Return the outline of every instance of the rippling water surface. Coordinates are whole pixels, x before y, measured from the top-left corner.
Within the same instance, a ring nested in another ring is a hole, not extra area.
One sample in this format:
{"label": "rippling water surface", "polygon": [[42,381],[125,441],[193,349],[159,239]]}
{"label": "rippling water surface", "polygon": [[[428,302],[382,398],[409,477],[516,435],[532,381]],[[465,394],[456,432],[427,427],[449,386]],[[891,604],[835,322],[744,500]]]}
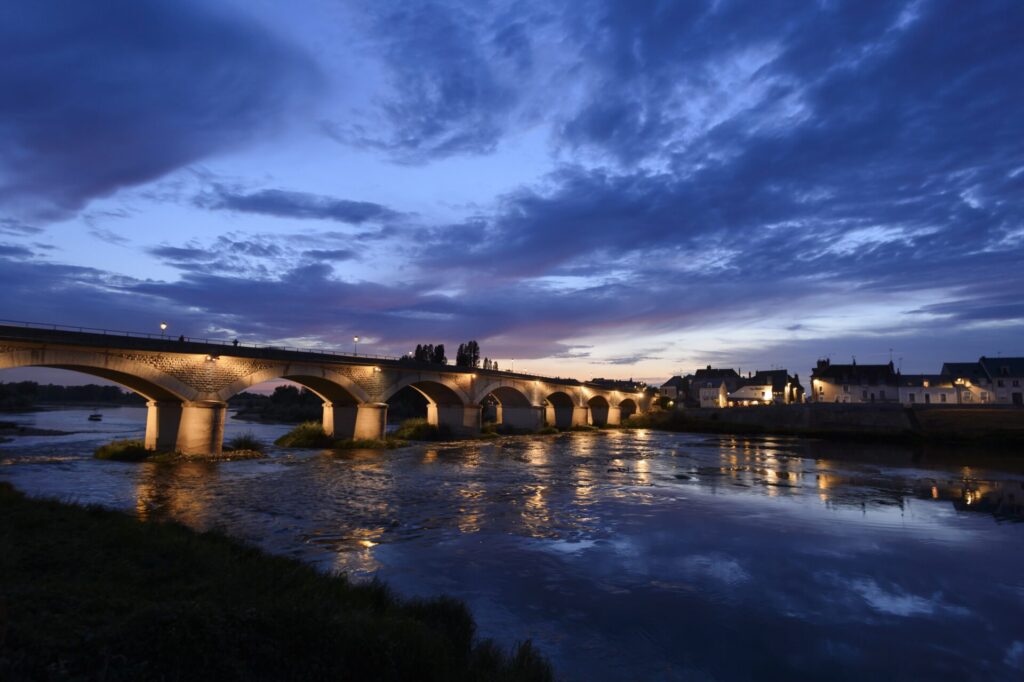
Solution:
{"label": "rippling water surface", "polygon": [[[105,409],[103,423],[88,423],[87,411],[67,410],[18,415],[15,420],[40,427],[80,431],[72,435],[23,437],[0,446],[0,476],[27,492],[128,509],[145,518],[173,518],[200,529],[217,527],[276,552],[359,577],[379,575],[404,595],[452,594],[470,603],[483,634],[507,643],[530,638],[556,663],[560,677],[572,680],[767,679],[793,676],[826,679],[1022,679],[1024,668],[1024,510],[1024,459],[971,452],[920,453],[901,448],[779,439],[753,439],[637,431],[417,447],[385,452],[329,453],[273,450],[268,459],[225,463],[127,464],[92,460],[91,451],[99,442],[142,434],[144,409]],[[269,442],[289,427],[228,423],[228,436],[249,430]]]}

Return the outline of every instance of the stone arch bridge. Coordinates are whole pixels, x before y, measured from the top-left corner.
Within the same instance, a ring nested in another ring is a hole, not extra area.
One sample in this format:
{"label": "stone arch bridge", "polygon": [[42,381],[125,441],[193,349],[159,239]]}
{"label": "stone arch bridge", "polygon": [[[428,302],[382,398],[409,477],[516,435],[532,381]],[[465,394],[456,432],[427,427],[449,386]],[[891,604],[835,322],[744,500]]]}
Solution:
{"label": "stone arch bridge", "polygon": [[619,391],[570,379],[553,379],[533,375],[436,365],[326,352],[174,340],[162,337],[0,325],[0,369],[23,367],[48,367],[72,370],[113,381],[147,398],[148,411],[145,442],[147,448],[196,455],[220,453],[228,399],[242,391],[272,379],[286,379],[303,385],[322,399],[324,430],[338,438],[383,438],[387,419],[387,400],[407,386],[426,397],[428,421],[465,435],[481,430],[481,403],[490,396],[497,402],[497,422],[523,429],[536,429],[548,425],[564,428],[579,425],[614,425],[634,413],[647,412],[651,399],[643,392]]}

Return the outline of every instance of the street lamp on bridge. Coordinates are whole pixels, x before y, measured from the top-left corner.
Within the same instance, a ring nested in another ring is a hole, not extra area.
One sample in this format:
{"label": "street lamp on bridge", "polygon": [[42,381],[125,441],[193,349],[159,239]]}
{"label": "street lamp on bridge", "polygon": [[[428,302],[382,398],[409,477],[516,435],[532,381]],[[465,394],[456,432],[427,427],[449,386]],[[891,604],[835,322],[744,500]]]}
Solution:
{"label": "street lamp on bridge", "polygon": [[353,338],[354,350],[354,355],[357,355],[357,345],[360,339],[360,337],[358,336],[354,336]]}
{"label": "street lamp on bridge", "polygon": [[161,335],[163,337],[165,337],[165,333],[167,328],[168,328],[168,324],[166,322],[162,322],[160,323]]}

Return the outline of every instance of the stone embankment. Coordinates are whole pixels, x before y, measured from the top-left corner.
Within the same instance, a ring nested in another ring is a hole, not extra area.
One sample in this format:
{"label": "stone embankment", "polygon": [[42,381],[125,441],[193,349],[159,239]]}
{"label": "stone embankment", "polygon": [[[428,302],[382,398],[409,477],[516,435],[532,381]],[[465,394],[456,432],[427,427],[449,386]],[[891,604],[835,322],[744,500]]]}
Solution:
{"label": "stone embankment", "polygon": [[686,430],[734,431],[829,436],[882,437],[935,440],[991,440],[1024,442],[1024,409],[1012,406],[925,406],[906,407],[896,404],[810,404],[723,408],[688,408],[677,410],[672,417],[673,422]]}

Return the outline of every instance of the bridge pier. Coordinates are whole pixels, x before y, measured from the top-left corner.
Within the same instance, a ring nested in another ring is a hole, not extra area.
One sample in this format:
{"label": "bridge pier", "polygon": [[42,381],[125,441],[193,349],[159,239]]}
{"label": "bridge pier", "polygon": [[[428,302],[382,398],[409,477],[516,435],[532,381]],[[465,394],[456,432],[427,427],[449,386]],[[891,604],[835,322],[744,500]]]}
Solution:
{"label": "bridge pier", "polygon": [[573,406],[572,411],[571,426],[585,426],[589,424],[590,412],[590,408],[586,406],[581,407],[579,406]]}
{"label": "bridge pier", "polygon": [[145,449],[163,452],[174,452],[177,448],[177,442],[183,409],[181,403],[176,401],[161,401],[149,400],[147,404],[147,417],[145,441]]}
{"label": "bridge pier", "polygon": [[575,426],[588,425],[590,412],[589,407],[571,406],[573,407],[564,406],[558,407],[550,404],[545,407],[545,417],[546,423],[550,426],[554,426],[560,429],[567,429]]}
{"label": "bridge pier", "polygon": [[323,426],[326,433],[339,439],[367,439],[378,440],[384,438],[386,429],[387,409],[387,403],[367,403],[355,406],[337,405],[326,401],[323,406]]}
{"label": "bridge pier", "polygon": [[537,406],[498,406],[498,422],[503,425],[514,428],[533,431],[542,428],[544,421],[544,408]]}
{"label": "bridge pier", "polygon": [[178,430],[176,450],[185,455],[219,455],[222,451],[224,427],[227,403],[218,401],[185,402],[181,409],[180,425]]}
{"label": "bridge pier", "polygon": [[621,425],[621,409],[618,407],[607,407],[607,418],[606,425]]}
{"label": "bridge pier", "polygon": [[427,405],[427,418],[429,423],[439,426],[447,426],[455,435],[469,435],[478,434],[481,429],[481,421],[482,407],[478,405],[442,405],[431,403]]}

